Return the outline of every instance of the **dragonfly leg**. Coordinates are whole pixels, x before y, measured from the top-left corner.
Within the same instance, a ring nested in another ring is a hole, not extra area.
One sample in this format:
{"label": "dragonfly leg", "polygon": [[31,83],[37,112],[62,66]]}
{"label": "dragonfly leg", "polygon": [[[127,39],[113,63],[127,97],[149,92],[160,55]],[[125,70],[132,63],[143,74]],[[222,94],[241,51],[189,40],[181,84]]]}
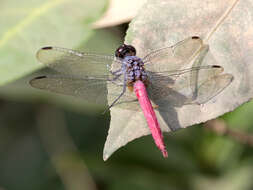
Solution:
{"label": "dragonfly leg", "polygon": [[113,107],[118,100],[123,96],[126,91],[126,73],[124,73],[124,82],[123,89],[121,93],[112,103],[103,113],[103,114],[112,107]]}
{"label": "dragonfly leg", "polygon": [[[116,102],[123,96],[126,90],[126,87],[123,87],[123,91],[122,92],[112,103],[103,113],[104,115],[106,112],[107,111],[112,107],[113,107]],[[125,86],[125,85],[124,84],[124,86]]]}
{"label": "dragonfly leg", "polygon": [[116,98],[108,108],[109,109],[123,96],[126,90],[126,85],[124,85],[123,90],[120,95]]}
{"label": "dragonfly leg", "polygon": [[[124,73],[124,78],[123,89],[121,93],[112,103],[108,108],[109,109],[107,109],[102,113],[104,113],[112,107],[113,107],[118,100],[123,96],[126,91],[126,86],[127,76],[125,71]],[[123,69],[118,70],[112,73],[114,73],[121,72],[117,74],[115,78],[118,79],[116,78],[120,78],[119,77],[122,72],[122,70],[124,70],[127,68],[123,67]]]}
{"label": "dragonfly leg", "polygon": [[119,69],[113,72],[111,71],[109,72],[113,75],[118,75],[122,74],[122,69]]}

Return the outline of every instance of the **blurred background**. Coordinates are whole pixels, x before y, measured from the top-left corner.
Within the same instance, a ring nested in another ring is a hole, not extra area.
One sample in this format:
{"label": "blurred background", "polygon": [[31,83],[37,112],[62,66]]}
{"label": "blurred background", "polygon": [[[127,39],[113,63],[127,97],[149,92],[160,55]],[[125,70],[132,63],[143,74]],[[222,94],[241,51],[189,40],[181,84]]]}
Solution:
{"label": "blurred background", "polygon": [[101,114],[105,107],[96,107],[84,104],[81,100],[33,89],[29,85],[29,80],[48,71],[40,66],[35,57],[36,51],[46,45],[53,45],[93,52],[107,54],[113,54],[115,49],[124,42],[124,37],[130,21],[136,14],[139,6],[146,1],[141,1],[133,8],[131,1],[124,3],[120,0],[95,2],[90,0],[82,1],[74,0],[70,2],[62,0],[43,1],[39,0],[26,0],[22,1],[14,0],[1,0],[0,5],[0,105],[0,190],[15,190],[56,189],[77,190],[81,189],[96,190],[136,189],[140,190],[169,189],[177,190],[182,189],[200,189],[211,190],[215,189],[230,190],[253,190],[253,139],[252,134],[253,116],[253,101],[249,102],[241,106],[234,111],[223,116],[217,120],[203,125],[199,125],[165,135],[166,142],[169,158],[164,160],[154,144],[151,136],[143,137],[132,142],[112,155],[105,163],[102,158],[103,148],[110,121],[110,113]]}

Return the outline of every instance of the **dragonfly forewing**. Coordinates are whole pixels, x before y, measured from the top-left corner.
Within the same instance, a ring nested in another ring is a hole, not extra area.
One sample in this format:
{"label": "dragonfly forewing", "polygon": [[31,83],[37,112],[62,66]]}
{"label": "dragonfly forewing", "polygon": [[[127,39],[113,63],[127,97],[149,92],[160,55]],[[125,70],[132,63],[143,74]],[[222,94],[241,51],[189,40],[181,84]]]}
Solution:
{"label": "dragonfly forewing", "polygon": [[56,71],[65,75],[80,78],[87,76],[99,76],[110,75],[110,67],[113,62],[117,63],[117,64],[121,65],[120,61],[116,60],[114,56],[92,54],[80,52],[69,49],[57,47],[44,47],[37,52],[37,59],[46,66]]}
{"label": "dragonfly forewing", "polygon": [[200,50],[203,45],[203,43],[201,39],[197,37],[190,37],[172,46],[168,47],[166,47],[153,51],[143,58],[143,60],[145,64],[145,68],[153,72],[160,72],[172,70],[179,70],[187,67],[193,58],[198,54]]}

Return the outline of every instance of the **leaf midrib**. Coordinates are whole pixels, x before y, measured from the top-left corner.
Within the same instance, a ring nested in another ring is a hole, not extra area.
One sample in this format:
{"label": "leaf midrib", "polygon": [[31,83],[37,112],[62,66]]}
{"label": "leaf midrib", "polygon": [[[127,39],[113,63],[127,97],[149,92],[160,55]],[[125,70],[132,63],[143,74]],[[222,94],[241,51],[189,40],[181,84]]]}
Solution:
{"label": "leaf midrib", "polygon": [[12,27],[7,30],[0,39],[0,48],[4,46],[10,40],[23,30],[25,30],[23,29],[31,24],[31,23],[42,15],[46,13],[51,9],[67,0],[51,0],[49,1],[44,3],[39,6],[32,9],[31,10],[29,14],[23,19]]}

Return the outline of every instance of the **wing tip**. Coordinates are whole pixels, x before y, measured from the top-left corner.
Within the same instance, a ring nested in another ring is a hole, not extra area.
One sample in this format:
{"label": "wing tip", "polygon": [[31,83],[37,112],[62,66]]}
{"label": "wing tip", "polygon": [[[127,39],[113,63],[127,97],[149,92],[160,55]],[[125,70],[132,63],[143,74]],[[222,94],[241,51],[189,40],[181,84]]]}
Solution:
{"label": "wing tip", "polygon": [[220,71],[220,73],[224,71],[224,68],[222,66],[218,65],[212,65],[212,68],[216,69]]}
{"label": "wing tip", "polygon": [[40,57],[40,54],[44,52],[45,51],[54,49],[53,48],[53,46],[46,46],[41,48],[37,51],[36,56],[40,63],[41,62],[42,64],[42,61]]}
{"label": "wing tip", "polygon": [[231,74],[226,74],[228,79],[229,79],[229,81],[230,83],[234,81],[235,77]]}
{"label": "wing tip", "polygon": [[42,75],[44,76],[39,76],[34,78],[29,81],[29,83],[31,86],[35,86],[33,85],[34,81],[46,78],[48,77],[46,76]]}

